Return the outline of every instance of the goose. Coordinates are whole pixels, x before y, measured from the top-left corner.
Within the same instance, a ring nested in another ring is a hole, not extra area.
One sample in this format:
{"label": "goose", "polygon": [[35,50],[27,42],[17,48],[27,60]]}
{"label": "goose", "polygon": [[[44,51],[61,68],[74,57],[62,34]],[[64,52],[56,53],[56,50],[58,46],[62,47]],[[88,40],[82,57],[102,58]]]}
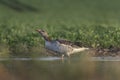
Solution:
{"label": "goose", "polygon": [[56,39],[54,40],[50,38],[47,32],[41,29],[37,29],[36,31],[42,36],[45,41],[45,48],[47,48],[47,49],[52,51],[56,53],[57,55],[61,55],[62,59],[65,55],[66,56],[70,57],[71,54],[77,53],[83,51],[90,49],[85,47],[80,47],[77,42],[74,42],[62,39]]}

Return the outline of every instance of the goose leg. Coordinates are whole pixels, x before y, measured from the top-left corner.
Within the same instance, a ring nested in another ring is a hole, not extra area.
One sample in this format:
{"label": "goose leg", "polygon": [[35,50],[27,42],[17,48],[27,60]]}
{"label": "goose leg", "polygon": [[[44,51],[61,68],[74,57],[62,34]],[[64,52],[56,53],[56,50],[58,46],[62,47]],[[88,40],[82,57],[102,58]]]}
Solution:
{"label": "goose leg", "polygon": [[64,54],[62,54],[61,58],[63,61],[64,57]]}

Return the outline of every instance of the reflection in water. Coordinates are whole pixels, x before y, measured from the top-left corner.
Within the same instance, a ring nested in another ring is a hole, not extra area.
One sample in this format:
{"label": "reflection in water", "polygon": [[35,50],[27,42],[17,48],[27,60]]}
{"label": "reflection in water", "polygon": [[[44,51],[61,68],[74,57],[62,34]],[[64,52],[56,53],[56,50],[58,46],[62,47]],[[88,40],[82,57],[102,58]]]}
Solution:
{"label": "reflection in water", "polygon": [[46,61],[37,59],[35,60],[5,60],[1,61],[0,66],[0,80],[120,80],[119,74],[120,72],[120,67],[119,69],[120,63],[118,62],[112,61],[112,62],[94,61],[92,61],[80,58],[78,59],[72,58],[74,59],[70,59],[70,63],[68,63],[67,59],[65,59],[63,64],[61,61],[62,60],[51,60],[53,61],[44,60]]}
{"label": "reflection in water", "polygon": [[[4,66],[5,65],[0,64],[0,80],[6,80],[13,79],[14,80],[15,78],[15,76],[11,75],[8,71]],[[17,78],[16,77],[16,79],[17,79]]]}
{"label": "reflection in water", "polygon": [[91,60],[94,61],[120,61],[120,57],[114,57],[108,56],[110,57],[92,57]]}
{"label": "reflection in water", "polygon": [[[48,61],[61,60],[61,57],[41,57],[39,58],[0,58],[0,61],[4,61],[13,60],[18,61],[16,60],[20,61],[24,61],[35,60]],[[65,57],[64,59],[66,59]]]}

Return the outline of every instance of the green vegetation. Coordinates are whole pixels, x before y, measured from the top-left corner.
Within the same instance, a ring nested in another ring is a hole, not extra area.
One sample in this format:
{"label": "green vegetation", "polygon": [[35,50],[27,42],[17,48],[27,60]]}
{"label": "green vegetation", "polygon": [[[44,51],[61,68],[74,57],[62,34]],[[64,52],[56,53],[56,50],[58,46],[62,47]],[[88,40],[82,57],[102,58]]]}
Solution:
{"label": "green vegetation", "polygon": [[[6,52],[17,53],[30,53],[29,49],[30,50],[34,47],[38,48],[43,45],[43,41],[39,34],[35,31],[35,30],[39,28],[44,29],[49,33],[51,37],[56,38],[61,38],[70,40],[74,41],[78,41],[85,45],[96,48],[97,47],[107,48],[110,46],[120,47],[120,22],[119,24],[120,19],[119,0],[68,0],[10,0],[12,1],[6,0],[0,0],[0,45],[2,46],[4,45],[7,50],[11,50]],[[0,53],[4,51],[0,50]]]}

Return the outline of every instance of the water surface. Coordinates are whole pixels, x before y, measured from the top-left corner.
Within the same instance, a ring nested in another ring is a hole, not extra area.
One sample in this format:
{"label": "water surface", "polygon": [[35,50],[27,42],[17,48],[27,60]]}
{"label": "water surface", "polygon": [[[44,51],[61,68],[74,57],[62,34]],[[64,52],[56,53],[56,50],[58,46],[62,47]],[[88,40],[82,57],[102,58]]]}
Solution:
{"label": "water surface", "polygon": [[[114,57],[112,62],[112,58],[111,56],[111,61],[109,61],[110,57],[105,58],[96,57],[90,58],[82,57],[78,57],[74,56],[69,59],[70,58],[66,58],[63,60],[62,61],[60,57],[53,57],[47,56],[47,57],[29,58],[0,58],[0,80],[120,80],[120,75],[119,77],[120,70],[119,65],[120,67],[120,62],[117,60],[116,62]],[[118,57],[117,59],[119,59]]]}

